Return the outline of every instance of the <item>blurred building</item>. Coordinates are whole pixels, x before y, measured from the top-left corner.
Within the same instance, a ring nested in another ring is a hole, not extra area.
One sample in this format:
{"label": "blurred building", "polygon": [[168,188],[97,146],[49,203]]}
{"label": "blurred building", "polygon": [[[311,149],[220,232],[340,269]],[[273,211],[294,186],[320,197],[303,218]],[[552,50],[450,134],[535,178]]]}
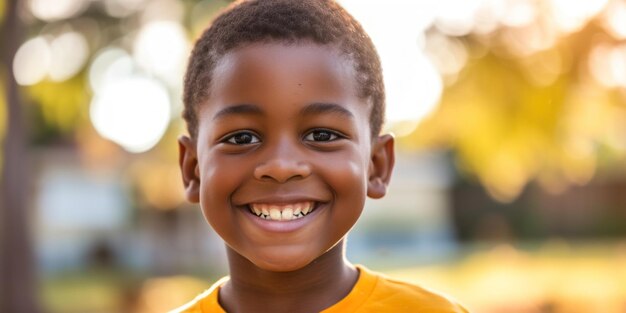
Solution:
{"label": "blurred building", "polygon": [[368,199],[363,215],[349,236],[348,253],[350,260],[387,267],[408,266],[439,261],[449,258],[457,252],[457,241],[451,214],[450,189],[454,177],[452,165],[446,154],[436,152],[422,153],[400,151],[396,154],[396,163],[387,195],[379,200]]}
{"label": "blurred building", "polygon": [[186,207],[175,210],[161,210],[139,205],[123,168],[95,169],[77,165],[81,163],[73,148],[47,148],[45,152],[40,151],[37,161],[37,177],[33,201],[36,225],[36,243],[40,267],[48,273],[85,269],[96,266],[115,268],[124,268],[148,275],[181,273],[187,270],[199,270],[202,266],[224,268],[224,254],[221,242],[205,222],[200,210],[194,207]]}

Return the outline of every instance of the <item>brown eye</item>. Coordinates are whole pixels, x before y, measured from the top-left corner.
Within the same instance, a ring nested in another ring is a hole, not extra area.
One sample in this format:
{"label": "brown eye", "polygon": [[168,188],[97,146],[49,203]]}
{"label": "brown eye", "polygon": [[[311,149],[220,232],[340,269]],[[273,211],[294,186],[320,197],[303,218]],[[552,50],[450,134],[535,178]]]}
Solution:
{"label": "brown eye", "polygon": [[225,141],[231,144],[240,145],[252,144],[260,142],[259,138],[255,135],[253,133],[247,132],[240,132],[232,135],[226,138]]}
{"label": "brown eye", "polygon": [[307,134],[304,139],[308,141],[321,142],[333,141],[339,138],[339,136],[334,132],[326,130],[314,130]]}

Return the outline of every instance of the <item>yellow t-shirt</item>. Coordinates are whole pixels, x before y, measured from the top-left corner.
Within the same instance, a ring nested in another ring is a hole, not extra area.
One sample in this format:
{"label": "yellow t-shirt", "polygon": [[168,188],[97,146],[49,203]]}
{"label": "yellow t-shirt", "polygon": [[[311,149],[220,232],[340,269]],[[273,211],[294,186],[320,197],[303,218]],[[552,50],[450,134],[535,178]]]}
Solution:
{"label": "yellow t-shirt", "polygon": [[[332,306],[322,311],[321,313],[355,312],[364,313],[368,312],[385,313],[408,312],[431,313],[469,313],[466,309],[453,301],[433,292],[412,284],[392,279],[371,271],[357,264],[360,275],[354,287],[347,296]],[[224,309],[218,304],[218,294],[220,286],[229,278],[223,278],[206,291],[187,304],[169,313],[225,313]]]}

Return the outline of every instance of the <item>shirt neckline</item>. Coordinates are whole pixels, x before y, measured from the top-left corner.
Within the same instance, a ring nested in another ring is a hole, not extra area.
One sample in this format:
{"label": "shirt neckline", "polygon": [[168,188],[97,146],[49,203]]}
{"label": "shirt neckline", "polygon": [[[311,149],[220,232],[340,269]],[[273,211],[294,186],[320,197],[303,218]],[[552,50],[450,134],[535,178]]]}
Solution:
{"label": "shirt neckline", "polygon": [[374,290],[379,277],[375,275],[365,267],[359,264],[355,265],[359,273],[359,276],[357,281],[348,295],[330,307],[322,311],[321,313],[353,312],[365,303]]}
{"label": "shirt neckline", "polygon": [[[379,277],[374,275],[370,270],[359,264],[355,265],[359,273],[357,281],[348,294],[348,295],[330,307],[320,312],[323,313],[334,313],[354,311],[362,305],[373,292]],[[218,313],[227,313],[218,302],[220,288],[230,279],[227,275],[217,282],[208,290],[204,294],[208,294],[202,306],[202,310],[208,312],[217,308],[219,309]]]}

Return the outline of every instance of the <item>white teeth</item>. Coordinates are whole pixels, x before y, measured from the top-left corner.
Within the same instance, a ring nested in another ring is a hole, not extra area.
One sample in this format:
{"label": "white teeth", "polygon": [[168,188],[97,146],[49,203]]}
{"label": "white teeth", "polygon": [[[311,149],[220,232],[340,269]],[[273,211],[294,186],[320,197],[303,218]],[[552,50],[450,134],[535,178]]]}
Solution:
{"label": "white teeth", "polygon": [[284,220],[291,220],[293,217],[293,211],[290,207],[286,207],[288,208],[283,209],[281,218]]}
{"label": "white teeth", "polygon": [[281,220],[281,216],[282,218],[281,212],[278,207],[274,206],[271,206],[269,210],[270,214],[269,214],[272,220]]}
{"label": "white teeth", "polygon": [[286,205],[279,205],[257,204],[251,204],[249,207],[251,212],[260,218],[277,221],[287,221],[301,218],[303,217],[312,211],[313,202],[302,202]]}

